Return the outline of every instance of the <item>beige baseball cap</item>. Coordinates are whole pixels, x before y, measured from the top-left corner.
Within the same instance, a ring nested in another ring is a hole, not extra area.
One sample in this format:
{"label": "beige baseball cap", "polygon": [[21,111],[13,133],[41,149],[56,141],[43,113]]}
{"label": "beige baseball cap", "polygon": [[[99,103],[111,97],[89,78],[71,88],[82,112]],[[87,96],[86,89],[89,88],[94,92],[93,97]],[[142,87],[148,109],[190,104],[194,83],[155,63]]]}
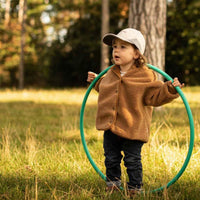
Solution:
{"label": "beige baseball cap", "polygon": [[127,42],[135,45],[139,50],[141,54],[144,54],[145,48],[145,41],[144,37],[141,32],[135,29],[131,28],[127,28],[125,29],[124,29],[117,34],[116,35],[111,33],[106,34],[103,38],[103,42],[108,45],[111,46],[112,46],[112,43],[113,39],[117,38]]}

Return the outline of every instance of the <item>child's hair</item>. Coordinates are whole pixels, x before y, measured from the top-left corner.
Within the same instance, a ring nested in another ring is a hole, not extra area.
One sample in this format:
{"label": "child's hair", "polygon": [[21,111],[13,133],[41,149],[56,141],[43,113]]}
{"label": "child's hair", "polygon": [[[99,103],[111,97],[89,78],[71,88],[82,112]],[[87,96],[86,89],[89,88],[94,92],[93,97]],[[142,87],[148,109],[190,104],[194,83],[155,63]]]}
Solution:
{"label": "child's hair", "polygon": [[141,54],[137,47],[134,45],[132,45],[135,50],[138,51],[139,56],[138,59],[135,60],[135,64],[137,68],[145,66],[147,62],[147,60],[145,56]]}

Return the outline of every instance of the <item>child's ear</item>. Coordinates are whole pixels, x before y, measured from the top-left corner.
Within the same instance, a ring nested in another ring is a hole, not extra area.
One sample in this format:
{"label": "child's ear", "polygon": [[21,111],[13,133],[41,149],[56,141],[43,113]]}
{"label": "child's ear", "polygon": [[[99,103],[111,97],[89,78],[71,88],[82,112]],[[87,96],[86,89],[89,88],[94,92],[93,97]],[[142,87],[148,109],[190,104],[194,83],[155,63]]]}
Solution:
{"label": "child's ear", "polygon": [[140,54],[138,50],[136,50],[134,54],[134,59],[138,59],[140,56]]}

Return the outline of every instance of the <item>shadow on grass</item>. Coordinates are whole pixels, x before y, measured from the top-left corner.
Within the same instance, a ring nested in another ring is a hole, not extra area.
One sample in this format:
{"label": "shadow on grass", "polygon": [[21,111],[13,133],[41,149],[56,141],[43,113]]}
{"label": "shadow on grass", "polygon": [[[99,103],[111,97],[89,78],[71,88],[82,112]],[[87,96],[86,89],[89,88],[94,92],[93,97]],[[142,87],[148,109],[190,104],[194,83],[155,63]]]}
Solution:
{"label": "shadow on grass", "polygon": [[102,196],[101,192],[103,191],[104,183],[99,177],[94,174],[89,173],[83,174],[77,177],[76,173],[68,172],[71,174],[69,178],[57,175],[51,175],[50,173],[48,177],[42,177],[30,174],[28,175],[20,176],[16,175],[12,176],[4,176],[0,175],[0,199],[10,199],[14,200],[25,199],[40,199],[38,200],[46,199],[50,200],[51,199],[90,199],[93,197],[100,197]]}
{"label": "shadow on grass", "polygon": [[[30,175],[26,177],[20,176],[5,176],[7,177],[0,176],[0,199],[10,199],[14,200],[25,199],[37,199],[41,200],[46,199],[78,199],[114,199],[112,200],[121,199],[129,199],[126,194],[126,191],[120,191],[112,195],[105,192],[105,182],[99,178],[98,174],[92,173],[86,173],[78,176],[75,174],[68,178],[61,176],[50,175],[47,177],[32,176]],[[159,199],[170,199],[177,200],[181,199],[188,200],[198,200],[200,193],[199,188],[197,182],[190,180],[185,180],[181,179],[169,188],[160,192],[152,193],[147,193],[139,195],[134,199],[152,199],[150,200]]]}

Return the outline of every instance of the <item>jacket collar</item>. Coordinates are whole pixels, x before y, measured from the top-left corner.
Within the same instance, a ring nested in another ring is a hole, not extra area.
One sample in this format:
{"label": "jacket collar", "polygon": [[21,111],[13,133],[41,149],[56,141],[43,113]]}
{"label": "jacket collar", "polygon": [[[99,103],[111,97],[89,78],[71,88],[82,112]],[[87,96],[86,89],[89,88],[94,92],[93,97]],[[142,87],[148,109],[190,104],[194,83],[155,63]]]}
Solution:
{"label": "jacket collar", "polygon": [[[113,65],[115,66],[111,67],[112,72],[116,74],[119,78],[121,78],[120,69],[121,68],[117,65]],[[128,75],[126,74],[131,74],[140,70],[139,68],[135,68],[131,67],[126,73],[124,76]]]}

